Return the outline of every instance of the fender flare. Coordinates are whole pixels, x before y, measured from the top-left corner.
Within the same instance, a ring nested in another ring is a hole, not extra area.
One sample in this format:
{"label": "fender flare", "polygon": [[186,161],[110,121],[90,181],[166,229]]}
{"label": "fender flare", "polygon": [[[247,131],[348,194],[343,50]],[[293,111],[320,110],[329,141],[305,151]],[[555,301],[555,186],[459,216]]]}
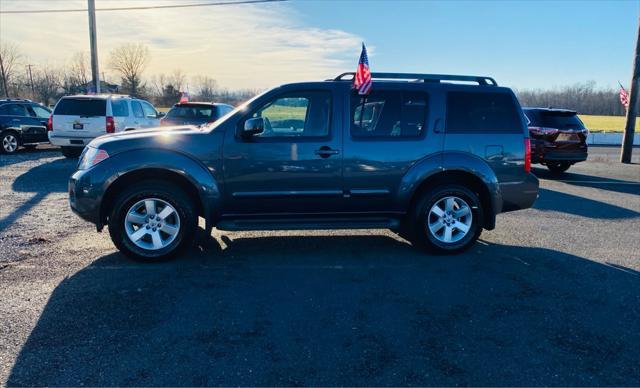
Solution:
{"label": "fender flare", "polygon": [[[502,211],[502,198],[499,183],[496,175],[492,168],[482,159],[476,156],[464,152],[448,151],[429,156],[416,162],[405,174],[402,178],[396,200],[398,206],[403,209],[407,209],[420,186],[427,180],[439,174],[450,172],[462,172],[470,174],[479,179],[485,186],[488,192],[490,201],[490,213],[494,216]],[[492,220],[487,220],[490,224]]]}
{"label": "fender flare", "polygon": [[[203,211],[203,215],[209,225],[217,216],[216,209],[220,209],[221,193],[219,185],[215,178],[202,163],[184,154],[172,150],[158,149],[144,149],[144,153],[139,150],[131,150],[116,154],[110,157],[109,170],[104,172],[102,179],[103,200],[114,183],[130,174],[142,172],[146,170],[162,170],[176,174],[184,178],[195,189]],[[103,201],[101,201],[100,214],[103,214]]]}

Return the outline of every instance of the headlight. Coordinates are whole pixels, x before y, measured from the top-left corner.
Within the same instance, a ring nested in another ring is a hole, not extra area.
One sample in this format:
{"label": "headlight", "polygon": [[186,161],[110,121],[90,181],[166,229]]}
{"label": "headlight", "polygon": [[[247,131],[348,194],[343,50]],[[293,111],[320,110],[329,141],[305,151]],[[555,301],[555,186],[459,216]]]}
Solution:
{"label": "headlight", "polygon": [[78,165],[78,169],[81,170],[87,169],[101,162],[109,157],[108,153],[104,150],[88,146],[82,156],[80,160]]}

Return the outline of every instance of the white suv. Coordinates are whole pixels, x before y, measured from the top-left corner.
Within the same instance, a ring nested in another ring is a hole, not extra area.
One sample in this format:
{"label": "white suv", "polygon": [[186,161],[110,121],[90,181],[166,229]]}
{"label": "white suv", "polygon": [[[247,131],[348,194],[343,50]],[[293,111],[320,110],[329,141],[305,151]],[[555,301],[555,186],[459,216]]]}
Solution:
{"label": "white suv", "polygon": [[48,128],[48,136],[51,143],[60,147],[64,156],[75,157],[81,153],[85,145],[89,143],[93,138],[106,134],[142,128],[156,127],[160,125],[159,121],[162,116],[149,102],[122,95],[78,95],[74,96],[65,96],[58,101],[49,119]]}

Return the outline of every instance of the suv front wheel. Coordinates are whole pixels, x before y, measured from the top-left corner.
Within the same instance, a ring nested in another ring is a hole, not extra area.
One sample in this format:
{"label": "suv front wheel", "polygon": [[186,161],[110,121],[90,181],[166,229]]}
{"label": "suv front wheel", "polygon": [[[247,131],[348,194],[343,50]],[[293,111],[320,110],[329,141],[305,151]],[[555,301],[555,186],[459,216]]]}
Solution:
{"label": "suv front wheel", "polygon": [[191,245],[197,223],[197,215],[189,196],[181,189],[174,186],[170,183],[158,181],[144,181],[129,187],[116,198],[109,219],[109,232],[112,240],[119,250],[133,259],[150,262],[163,260],[173,257],[181,250]]}
{"label": "suv front wheel", "polygon": [[470,247],[478,238],[482,230],[483,220],[483,214],[482,205],[477,195],[465,187],[451,184],[440,186],[428,191],[419,199],[412,216],[412,244],[425,248],[428,252],[449,254],[463,251]]}

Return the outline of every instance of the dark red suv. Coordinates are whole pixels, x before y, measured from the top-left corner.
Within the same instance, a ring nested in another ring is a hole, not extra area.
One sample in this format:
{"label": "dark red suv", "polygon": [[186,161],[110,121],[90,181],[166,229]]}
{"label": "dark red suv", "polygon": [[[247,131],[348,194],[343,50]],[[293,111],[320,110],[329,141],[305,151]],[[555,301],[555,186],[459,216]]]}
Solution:
{"label": "dark red suv", "polygon": [[588,155],[588,147],[586,143],[586,139],[589,133],[575,111],[563,109],[543,108],[522,108],[529,121],[528,125],[531,141],[531,162],[545,165],[552,173],[561,173],[567,171],[572,164],[586,160]]}

